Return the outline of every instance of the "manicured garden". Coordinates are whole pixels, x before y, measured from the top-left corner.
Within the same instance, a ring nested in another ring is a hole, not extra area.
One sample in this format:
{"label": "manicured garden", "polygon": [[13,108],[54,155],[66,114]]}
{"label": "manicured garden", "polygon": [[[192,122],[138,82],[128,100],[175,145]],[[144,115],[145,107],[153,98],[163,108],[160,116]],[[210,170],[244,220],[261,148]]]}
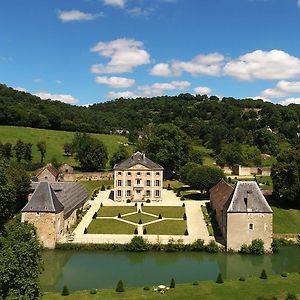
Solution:
{"label": "manicured garden", "polygon": [[89,234],[133,234],[136,227],[133,225],[120,221],[113,219],[93,219],[89,226],[88,225],[87,232]]}
{"label": "manicured garden", "polygon": [[[126,300],[153,299],[157,299],[162,297],[165,299],[204,299],[211,300],[215,299],[226,300],[245,300],[262,299],[269,300],[271,299],[286,300],[289,293],[299,297],[300,295],[300,274],[296,273],[290,273],[286,277],[278,275],[270,276],[266,279],[259,278],[259,273],[257,277],[247,277],[244,281],[237,279],[227,280],[223,283],[218,283],[210,281],[197,282],[182,284],[177,284],[163,295],[158,292],[154,292],[153,288],[147,289],[141,288],[126,288],[126,279],[123,279],[124,285],[124,292],[120,293],[115,291],[115,289],[106,289],[96,290],[96,294],[91,294],[91,291],[80,291],[72,293],[68,296],[64,297],[57,293],[45,293],[41,299],[47,300],[68,299],[72,300],[79,299],[85,300],[96,299],[122,299]],[[298,298],[289,298],[293,300]]]}
{"label": "manicured garden", "polygon": [[143,227],[147,229],[147,234],[168,235],[184,235],[186,232],[187,226],[186,221],[182,220],[162,220],[164,221],[153,223],[145,226]]}
{"label": "manicured garden", "polygon": [[162,217],[167,218],[182,218],[185,211],[185,209],[184,207],[172,206],[144,206],[141,211],[159,216],[160,213]]}
{"label": "manicured garden", "polygon": [[[137,213],[135,214],[134,214],[123,217],[121,218],[123,219],[137,224],[142,224],[147,223],[158,219],[155,217],[150,216],[142,213]],[[141,220],[141,223],[140,222]]]}
{"label": "manicured garden", "polygon": [[100,217],[117,217],[120,212],[121,216],[125,214],[136,212],[136,207],[132,205],[133,206],[106,206],[100,207],[100,208],[97,213],[97,216]]}

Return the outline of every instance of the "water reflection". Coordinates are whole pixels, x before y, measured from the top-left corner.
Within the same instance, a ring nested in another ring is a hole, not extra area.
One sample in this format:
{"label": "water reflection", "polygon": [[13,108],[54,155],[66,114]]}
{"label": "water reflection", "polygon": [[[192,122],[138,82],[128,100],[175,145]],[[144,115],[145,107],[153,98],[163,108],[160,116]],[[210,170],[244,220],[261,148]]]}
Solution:
{"label": "water reflection", "polygon": [[184,282],[191,282],[195,280],[215,280],[218,273],[221,272],[224,278],[235,278],[241,276],[258,276],[264,267],[268,274],[285,272],[295,272],[300,270],[300,247],[291,246],[285,247],[276,255],[269,255],[259,256],[234,254],[234,255],[185,252],[176,253],[154,252],[143,253],[87,251],[50,251],[44,252],[45,270],[41,277],[41,283],[43,290],[51,290],[60,291],[63,285],[67,284],[71,290],[111,287],[114,287],[119,279],[123,280],[127,286],[141,286],[146,285],[169,284],[171,278],[174,277],[177,283]]}

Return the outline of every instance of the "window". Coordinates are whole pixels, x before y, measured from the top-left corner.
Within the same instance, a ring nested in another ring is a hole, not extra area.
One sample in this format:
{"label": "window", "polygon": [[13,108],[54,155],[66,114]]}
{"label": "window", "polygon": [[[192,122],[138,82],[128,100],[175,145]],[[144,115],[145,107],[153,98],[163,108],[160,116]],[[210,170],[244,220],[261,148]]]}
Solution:
{"label": "window", "polygon": [[131,186],[131,180],[127,180],[127,186]]}
{"label": "window", "polygon": [[122,191],[121,190],[117,190],[117,197],[121,197],[122,195]]}
{"label": "window", "polygon": [[160,191],[159,190],[155,190],[155,197],[159,197],[160,195]]}
{"label": "window", "polygon": [[118,172],[117,175],[120,176],[122,175],[122,172]]}
{"label": "window", "polygon": [[150,180],[146,180],[146,186],[151,186],[151,181]]}
{"label": "window", "polygon": [[141,172],[137,172],[137,176],[141,176]]}
{"label": "window", "polygon": [[127,175],[130,176],[131,176],[131,172],[128,172]]}
{"label": "window", "polygon": [[146,175],[149,176],[150,176],[150,172],[147,172]]}
{"label": "window", "polygon": [[156,172],[156,176],[159,176],[161,174],[158,172]]}
{"label": "window", "polygon": [[150,190],[146,190],[146,197],[150,197],[151,193]]}
{"label": "window", "polygon": [[122,186],[122,180],[117,180],[117,186]]}
{"label": "window", "polygon": [[131,196],[131,191],[129,190],[126,191],[126,196],[129,197]]}
{"label": "window", "polygon": [[137,185],[140,185],[141,183],[141,179],[137,179],[136,182]]}
{"label": "window", "polygon": [[160,186],[160,180],[155,180],[155,186]]}
{"label": "window", "polygon": [[249,230],[254,230],[254,225],[255,224],[251,223],[249,225]]}

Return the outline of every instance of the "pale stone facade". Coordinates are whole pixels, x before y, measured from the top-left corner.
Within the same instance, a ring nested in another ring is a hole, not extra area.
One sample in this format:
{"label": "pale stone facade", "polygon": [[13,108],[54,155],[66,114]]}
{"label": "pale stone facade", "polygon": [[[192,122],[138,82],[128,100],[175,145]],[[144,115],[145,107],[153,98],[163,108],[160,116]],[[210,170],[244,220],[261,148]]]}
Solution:
{"label": "pale stone facade", "polygon": [[50,163],[44,167],[38,170],[36,176],[38,181],[56,182],[58,179],[59,171]]}
{"label": "pale stone facade", "polygon": [[125,201],[129,200],[134,201],[145,201],[149,199],[151,201],[160,201],[161,199],[163,183],[163,168],[159,165],[146,158],[144,154],[137,152],[131,157],[115,166],[114,171],[114,197],[115,201]]}

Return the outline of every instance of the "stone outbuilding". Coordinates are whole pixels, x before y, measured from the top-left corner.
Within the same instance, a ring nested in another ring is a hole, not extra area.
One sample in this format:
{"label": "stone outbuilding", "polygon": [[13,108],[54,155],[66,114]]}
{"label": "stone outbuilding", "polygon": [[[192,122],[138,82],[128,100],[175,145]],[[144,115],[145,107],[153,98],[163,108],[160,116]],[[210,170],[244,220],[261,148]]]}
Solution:
{"label": "stone outbuilding", "polygon": [[235,187],[229,186],[226,182],[222,180],[210,190],[210,201],[212,208],[216,213],[216,218],[224,238],[226,244],[226,248],[239,251],[242,245],[245,244],[249,245],[253,239],[263,239],[265,250],[270,251],[273,235],[273,212],[255,181],[238,181]]}
{"label": "stone outbuilding", "polygon": [[59,174],[73,174],[74,170],[72,166],[66,163],[63,163],[58,169]]}
{"label": "stone outbuilding", "polygon": [[28,222],[34,224],[37,230],[38,235],[45,248],[49,248],[51,249],[55,248],[56,243],[70,228],[76,220],[76,213],[77,209],[84,207],[88,199],[88,194],[85,188],[79,183],[66,183],[56,182],[50,183],[46,181],[41,182],[35,182],[31,185],[33,192],[31,197],[28,202],[22,210],[22,222]]}
{"label": "stone outbuilding", "polygon": [[157,201],[161,200],[163,184],[163,167],[149,159],[142,152],[136,152],[129,158],[114,166],[114,200],[119,201],[135,201],[137,202],[150,200],[151,201]]}
{"label": "stone outbuilding", "polygon": [[48,163],[47,165],[37,171],[36,176],[37,180],[40,181],[55,182],[58,180],[59,172],[51,163]]}

